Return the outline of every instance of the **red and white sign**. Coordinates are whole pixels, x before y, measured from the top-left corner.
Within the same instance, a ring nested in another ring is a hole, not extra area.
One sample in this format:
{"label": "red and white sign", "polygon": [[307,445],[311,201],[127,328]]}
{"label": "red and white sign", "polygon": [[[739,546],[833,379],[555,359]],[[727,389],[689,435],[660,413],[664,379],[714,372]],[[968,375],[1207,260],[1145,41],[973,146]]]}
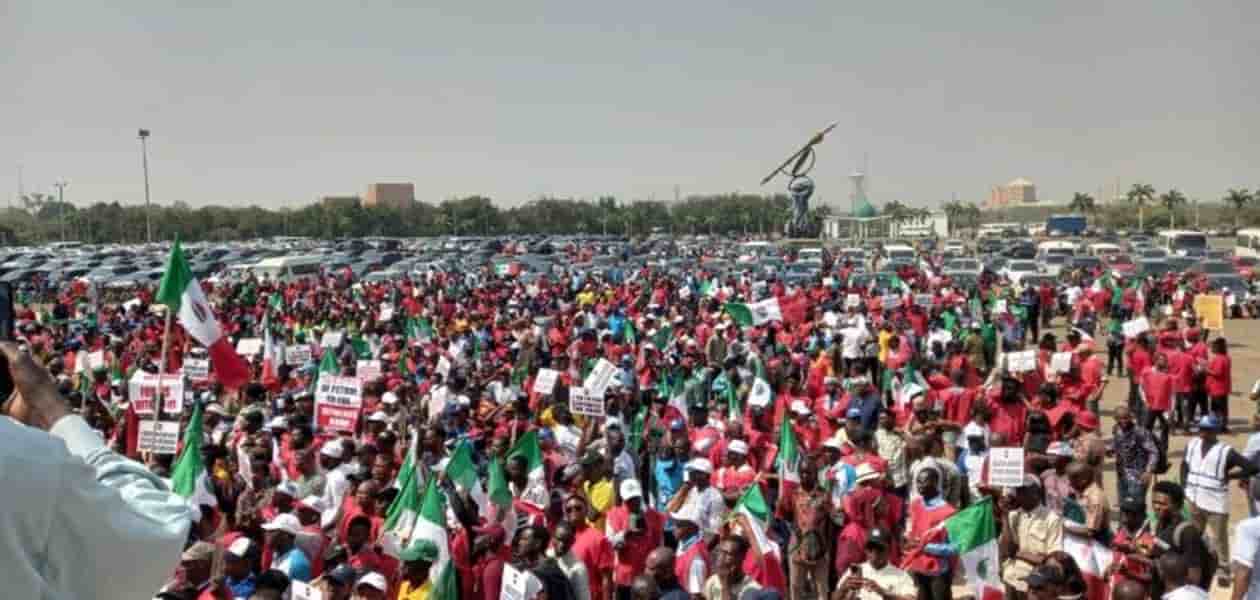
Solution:
{"label": "red and white sign", "polygon": [[129,382],[129,396],[132,408],[137,415],[152,415],[154,407],[154,398],[157,393],[159,384],[162,388],[162,410],[165,415],[177,415],[181,413],[184,396],[184,385],[182,376],[170,374],[159,375],[138,371]]}
{"label": "red and white sign", "polygon": [[357,377],[334,376],[325,374],[319,377],[315,394],[315,416],[317,426],[323,430],[354,432],[361,412],[362,402],[362,389],[361,380]]}
{"label": "red and white sign", "polygon": [[381,378],[382,371],[381,362],[378,360],[357,360],[356,374],[361,381],[366,382],[374,381]]}

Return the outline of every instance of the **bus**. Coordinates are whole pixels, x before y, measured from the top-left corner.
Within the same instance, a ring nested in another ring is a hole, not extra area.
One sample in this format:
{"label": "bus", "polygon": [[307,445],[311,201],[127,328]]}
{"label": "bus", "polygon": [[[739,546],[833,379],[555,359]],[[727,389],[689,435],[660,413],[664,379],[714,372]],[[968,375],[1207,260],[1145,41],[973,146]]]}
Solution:
{"label": "bus", "polygon": [[304,279],[317,279],[320,275],[326,258],[318,256],[287,256],[264,259],[255,264],[251,269],[252,273],[259,278],[266,278],[272,281],[288,283]]}
{"label": "bus", "polygon": [[1045,230],[1046,234],[1052,236],[1059,235],[1076,236],[1084,234],[1088,226],[1086,216],[1078,214],[1069,214],[1065,215],[1051,215],[1047,220]]}
{"label": "bus", "polygon": [[1005,231],[1023,232],[1023,224],[1016,222],[1008,222],[1006,223],[989,223],[981,225],[978,232],[978,237],[1001,237]]}
{"label": "bus", "polygon": [[1260,257],[1260,229],[1240,229],[1237,234],[1236,243],[1234,252],[1236,256],[1241,257],[1245,256],[1254,257]]}
{"label": "bus", "polygon": [[1166,250],[1170,255],[1185,256],[1191,253],[1201,257],[1206,252],[1208,245],[1206,235],[1198,231],[1180,230],[1166,230],[1158,233],[1155,246]]}

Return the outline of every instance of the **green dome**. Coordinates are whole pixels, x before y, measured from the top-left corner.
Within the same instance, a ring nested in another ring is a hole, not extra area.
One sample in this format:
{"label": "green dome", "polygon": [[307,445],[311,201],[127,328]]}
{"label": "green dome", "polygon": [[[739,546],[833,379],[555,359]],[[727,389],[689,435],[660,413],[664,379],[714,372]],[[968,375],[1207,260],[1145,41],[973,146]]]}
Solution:
{"label": "green dome", "polygon": [[877,215],[876,209],[868,202],[864,202],[857,207],[854,213],[854,216],[860,218],[870,218]]}

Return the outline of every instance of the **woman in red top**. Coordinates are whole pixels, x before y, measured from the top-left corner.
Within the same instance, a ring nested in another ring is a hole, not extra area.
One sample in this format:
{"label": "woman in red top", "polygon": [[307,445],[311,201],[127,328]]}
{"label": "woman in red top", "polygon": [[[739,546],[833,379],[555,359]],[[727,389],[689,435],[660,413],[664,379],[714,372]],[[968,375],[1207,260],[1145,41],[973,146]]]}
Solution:
{"label": "woman in red top", "polygon": [[1206,390],[1210,403],[1210,410],[1218,415],[1224,425],[1222,431],[1227,434],[1229,415],[1228,399],[1232,388],[1232,366],[1230,358],[1227,353],[1227,343],[1224,337],[1216,337],[1211,344],[1211,353],[1208,358],[1206,372]]}

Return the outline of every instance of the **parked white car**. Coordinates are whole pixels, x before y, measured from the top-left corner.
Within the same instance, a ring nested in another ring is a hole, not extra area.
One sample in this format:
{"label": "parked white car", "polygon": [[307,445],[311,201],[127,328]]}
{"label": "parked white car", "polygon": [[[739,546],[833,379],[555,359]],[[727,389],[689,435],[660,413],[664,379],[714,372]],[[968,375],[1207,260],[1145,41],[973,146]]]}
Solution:
{"label": "parked white car", "polygon": [[1042,273],[1041,268],[1037,262],[1032,260],[1014,260],[1008,262],[1002,269],[1000,273],[1010,281],[1016,283],[1020,282],[1025,275],[1038,274]]}

